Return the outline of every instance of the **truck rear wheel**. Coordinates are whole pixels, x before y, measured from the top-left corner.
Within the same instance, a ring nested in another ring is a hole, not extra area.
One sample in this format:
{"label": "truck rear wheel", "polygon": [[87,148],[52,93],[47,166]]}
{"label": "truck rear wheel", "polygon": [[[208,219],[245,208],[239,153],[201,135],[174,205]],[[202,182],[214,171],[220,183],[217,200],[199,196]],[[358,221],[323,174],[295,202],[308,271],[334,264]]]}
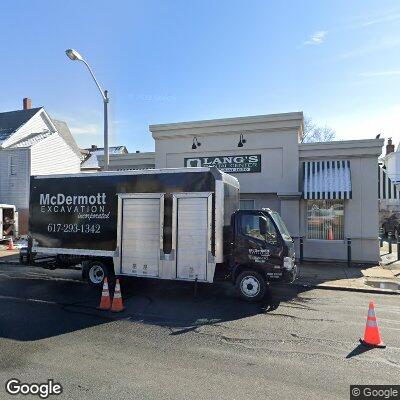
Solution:
{"label": "truck rear wheel", "polygon": [[240,273],[236,280],[236,288],[241,298],[249,302],[256,302],[262,300],[266,293],[267,288],[267,284],[265,278],[261,274],[256,271],[251,270],[247,270]]}
{"label": "truck rear wheel", "polygon": [[82,269],[82,275],[83,279],[87,281],[92,286],[97,287],[101,287],[103,284],[105,276],[108,278],[109,282],[114,280],[114,276],[113,271],[108,267],[106,263],[98,260],[94,260],[92,261],[87,261],[83,262]]}

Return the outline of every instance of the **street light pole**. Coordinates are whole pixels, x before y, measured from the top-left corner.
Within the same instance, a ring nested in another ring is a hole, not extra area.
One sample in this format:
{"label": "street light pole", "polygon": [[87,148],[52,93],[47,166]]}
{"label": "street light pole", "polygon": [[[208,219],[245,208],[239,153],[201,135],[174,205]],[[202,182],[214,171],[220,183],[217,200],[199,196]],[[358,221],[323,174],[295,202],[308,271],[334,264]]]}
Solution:
{"label": "street light pole", "polygon": [[75,61],[79,61],[83,62],[86,66],[96,85],[102,97],[104,105],[104,165],[103,169],[108,171],[109,167],[109,156],[108,133],[108,104],[109,102],[108,91],[106,90],[103,91],[94,74],[90,66],[84,59],[76,50],[72,49],[66,50],[66,54],[71,60]]}
{"label": "street light pole", "polygon": [[109,154],[108,135],[108,102],[109,104],[108,92],[106,89],[104,92],[104,170],[108,170],[109,168]]}

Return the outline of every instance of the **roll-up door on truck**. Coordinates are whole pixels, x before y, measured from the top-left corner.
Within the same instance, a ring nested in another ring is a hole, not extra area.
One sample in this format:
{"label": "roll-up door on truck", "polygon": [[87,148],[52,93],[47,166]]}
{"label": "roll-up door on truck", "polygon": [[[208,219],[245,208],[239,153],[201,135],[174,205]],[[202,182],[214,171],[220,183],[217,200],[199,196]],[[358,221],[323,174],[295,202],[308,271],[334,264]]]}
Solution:
{"label": "roll-up door on truck", "polygon": [[151,195],[139,195],[128,198],[123,198],[122,211],[123,215],[122,222],[122,273],[125,274],[138,276],[159,277],[160,244],[161,226],[163,204],[163,196],[151,197]]}
{"label": "roll-up door on truck", "polygon": [[178,197],[177,204],[177,278],[194,280],[196,278],[201,281],[207,279],[207,254],[209,247],[210,236],[209,227],[209,197]]}

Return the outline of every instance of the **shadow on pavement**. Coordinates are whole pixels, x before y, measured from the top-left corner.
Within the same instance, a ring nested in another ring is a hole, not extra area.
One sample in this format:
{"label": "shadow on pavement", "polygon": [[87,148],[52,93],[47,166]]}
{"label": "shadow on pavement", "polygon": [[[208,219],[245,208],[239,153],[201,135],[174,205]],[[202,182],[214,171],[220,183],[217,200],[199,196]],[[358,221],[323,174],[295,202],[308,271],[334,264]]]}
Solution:
{"label": "shadow on pavement", "polygon": [[10,302],[4,299],[0,299],[0,316],[1,320],[0,333],[0,337],[21,341],[33,341],[51,337],[91,327],[105,323],[110,322],[110,319],[88,313],[83,310],[77,310],[69,306],[61,307],[45,304],[25,302],[14,302],[10,306]]}
{"label": "shadow on pavement", "polygon": [[350,359],[351,358],[372,350],[372,348],[366,346],[360,343],[357,347],[350,352],[346,357],[346,359]]}
{"label": "shadow on pavement", "polygon": [[61,271],[47,271],[39,269],[31,269],[15,266],[3,271],[0,275],[0,337],[22,341],[30,341],[43,339],[88,328],[116,320],[135,321],[178,329],[173,335],[183,334],[203,325],[242,319],[259,314],[266,314],[277,309],[281,302],[290,303],[297,308],[307,307],[305,297],[298,298],[298,294],[310,289],[289,285],[273,286],[270,292],[262,303],[247,303],[237,297],[232,285],[228,283],[198,285],[197,296],[194,296],[194,284],[189,282],[167,281],[144,279],[124,279],[121,283],[125,311],[117,314],[96,310],[100,300],[101,289],[93,289],[87,284],[80,281],[80,272],[76,271],[65,272],[67,279],[63,279]]}
{"label": "shadow on pavement", "polygon": [[122,291],[126,310],[120,314],[129,320],[179,329],[170,333],[174,335],[183,334],[191,331],[202,325],[209,325],[226,321],[237,320],[259,314],[266,314],[277,309],[281,302],[298,302],[297,297],[299,293],[308,289],[288,285],[274,286],[262,303],[248,303],[238,298],[235,294],[233,286],[228,283],[222,283],[210,285],[204,284],[198,285],[197,296],[194,296],[194,284],[188,282],[154,281],[142,279],[134,280],[125,280],[122,285]]}
{"label": "shadow on pavement", "polygon": [[[18,273],[10,274],[11,279],[0,279],[0,337],[22,341],[38,340],[79,330],[105,323],[111,320],[107,315],[102,315],[96,309],[99,299],[99,291],[91,288],[86,284],[80,281],[57,279],[49,279],[51,271],[29,271],[22,268]],[[43,278],[47,272],[49,274],[47,279]]]}

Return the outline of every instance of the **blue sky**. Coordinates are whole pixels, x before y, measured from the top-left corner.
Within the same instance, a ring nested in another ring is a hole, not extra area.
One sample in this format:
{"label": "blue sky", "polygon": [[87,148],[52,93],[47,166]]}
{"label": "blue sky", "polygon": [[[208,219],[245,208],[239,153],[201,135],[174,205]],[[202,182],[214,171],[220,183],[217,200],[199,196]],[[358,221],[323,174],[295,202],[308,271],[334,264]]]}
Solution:
{"label": "blue sky", "polygon": [[34,106],[43,105],[52,116],[67,121],[80,145],[102,144],[102,106],[101,99],[83,64],[68,60],[64,52],[66,48],[75,48],[89,61],[102,85],[111,92],[111,144],[125,144],[129,150],[153,151],[153,141],[148,130],[148,124],[297,111],[301,110],[320,124],[327,124],[336,130],[339,139],[370,138],[381,132],[387,137],[393,136],[397,143],[400,139],[400,1],[394,1],[194,1],[87,1],[40,1],[2,0],[2,20],[0,78],[0,111],[6,111],[21,108],[22,97],[31,97]]}

